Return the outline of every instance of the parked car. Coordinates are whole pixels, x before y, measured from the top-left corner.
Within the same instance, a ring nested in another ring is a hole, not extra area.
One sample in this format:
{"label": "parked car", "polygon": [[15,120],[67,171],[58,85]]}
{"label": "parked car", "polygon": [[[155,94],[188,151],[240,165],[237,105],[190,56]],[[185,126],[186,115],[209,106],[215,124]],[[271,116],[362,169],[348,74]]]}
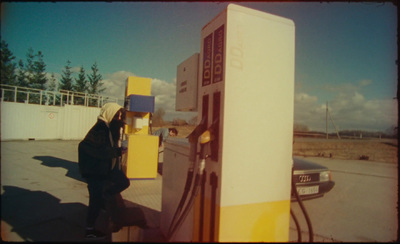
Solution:
{"label": "parked car", "polygon": [[[293,157],[293,171],[292,180],[294,181],[299,197],[303,200],[311,199],[321,197],[328,192],[334,187],[335,183],[332,179],[331,172],[327,167],[306,160],[298,157]],[[296,196],[292,193],[291,200],[296,201]]]}

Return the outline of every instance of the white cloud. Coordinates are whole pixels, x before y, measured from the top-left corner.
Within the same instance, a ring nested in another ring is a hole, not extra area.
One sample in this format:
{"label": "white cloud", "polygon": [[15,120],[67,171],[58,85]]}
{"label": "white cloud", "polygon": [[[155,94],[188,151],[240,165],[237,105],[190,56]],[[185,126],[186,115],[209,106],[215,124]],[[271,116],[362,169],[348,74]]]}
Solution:
{"label": "white cloud", "polygon": [[[340,125],[341,124],[340,128],[347,129],[374,130],[378,130],[383,131],[392,126],[397,124],[397,101],[393,99],[381,100],[383,99],[366,100],[363,95],[355,91],[353,94],[339,94],[332,103],[331,113],[336,123]],[[345,105],[340,101],[346,101]]]}
{"label": "white cloud", "polygon": [[295,95],[295,102],[298,102],[302,104],[310,104],[314,103],[319,99],[315,96],[311,96],[305,93],[298,93],[296,94]]}
{"label": "white cloud", "polygon": [[76,74],[80,73],[81,69],[81,67],[80,66],[76,66],[71,68],[71,72],[76,73]]}
{"label": "white cloud", "polygon": [[104,95],[106,95],[122,99],[124,98],[125,94],[126,81],[129,76],[135,76],[135,74],[131,72],[125,71],[120,71],[113,73],[104,75],[102,80],[103,84],[103,88],[105,88]]}
{"label": "white cloud", "polygon": [[[313,93],[320,91],[325,95],[327,90],[334,97],[329,100],[329,112],[335,124],[339,130],[359,130],[384,131],[391,127],[397,125],[397,100],[393,99],[367,99],[364,95],[365,89],[374,82],[371,80],[365,79],[354,82],[335,84],[326,84],[320,87],[314,87]],[[314,96],[304,92],[301,86],[296,86],[295,101],[295,123],[305,125],[311,130],[324,132],[326,129],[326,97],[318,96]],[[335,130],[330,118],[328,117],[329,132],[334,132]]]}
{"label": "white cloud", "polygon": [[165,113],[164,120],[170,121],[176,118],[184,119],[188,121],[189,120],[198,114],[194,112],[183,112],[175,111],[176,89],[176,79],[173,83],[169,83],[165,81],[157,79],[152,79],[152,95],[155,96],[155,111],[159,108],[164,109]]}
{"label": "white cloud", "polygon": [[[163,80],[157,79],[152,79],[151,84],[151,95],[155,97],[155,110],[160,108],[164,109],[165,113],[164,120],[172,120],[178,118],[188,120],[190,119],[197,114],[193,113],[189,113],[179,112],[175,111],[176,81],[172,83],[167,82]],[[104,95],[120,98],[122,100],[125,95],[125,91],[126,81],[129,76],[136,76],[134,73],[125,71],[121,71],[110,74],[104,75],[102,82],[104,83],[103,87],[106,88]]]}
{"label": "white cloud", "polygon": [[363,88],[368,86],[372,84],[372,81],[370,80],[360,80],[357,82],[353,83],[349,83],[331,84],[326,84],[322,86],[322,89],[328,91],[332,92],[345,93],[351,93],[359,91]]}
{"label": "white cloud", "polygon": [[175,97],[176,91],[176,84],[174,83],[169,83],[165,81],[157,79],[153,79],[152,82],[152,95],[156,96],[157,95],[170,95]]}
{"label": "white cloud", "polygon": [[[345,84],[324,86],[324,89],[329,90],[336,95],[333,100],[329,101],[329,111],[337,127],[341,130],[350,130],[352,129],[363,130],[384,131],[394,125],[397,125],[397,102],[395,99],[379,100],[367,100],[360,90],[364,87],[369,85],[373,82],[369,80],[362,80],[355,84]],[[294,97],[295,103],[294,119],[295,123],[305,125],[311,130],[324,132],[326,127],[326,100],[321,101],[317,96],[310,95],[304,92],[297,92]],[[151,93],[155,98],[155,110],[162,108],[166,112],[164,120],[171,120],[175,118],[180,118],[188,120],[196,116],[197,112],[181,112],[175,111],[176,81],[171,83],[158,79],[152,79],[152,88]],[[111,74],[107,74],[103,76],[103,85],[106,89],[104,95],[120,98],[122,102],[125,92],[126,79],[130,76],[135,76],[135,74],[127,71],[119,71]],[[329,131],[334,133],[334,129],[329,119]],[[55,77],[58,81],[61,76],[56,72]]]}
{"label": "white cloud", "polygon": [[358,83],[360,87],[368,86],[368,85],[372,84],[372,81],[370,80],[360,80]]}
{"label": "white cloud", "polygon": [[[384,131],[394,125],[397,125],[397,101],[393,99],[383,100],[366,100],[362,93],[353,91],[344,93],[345,92],[338,93],[336,97],[328,104],[329,108],[329,112],[335,124],[339,130],[361,130]],[[326,131],[326,103],[321,104],[316,97],[303,93],[299,93],[295,95],[295,123],[296,123],[308,126],[310,130],[321,131]],[[329,117],[328,116],[329,132],[334,132],[334,128]]]}
{"label": "white cloud", "polygon": [[155,108],[156,110],[160,108],[165,109],[163,110],[167,113],[165,114],[168,115],[173,112],[175,112],[175,106],[176,88],[176,84],[157,79],[153,79],[152,82],[152,95],[155,96]]}

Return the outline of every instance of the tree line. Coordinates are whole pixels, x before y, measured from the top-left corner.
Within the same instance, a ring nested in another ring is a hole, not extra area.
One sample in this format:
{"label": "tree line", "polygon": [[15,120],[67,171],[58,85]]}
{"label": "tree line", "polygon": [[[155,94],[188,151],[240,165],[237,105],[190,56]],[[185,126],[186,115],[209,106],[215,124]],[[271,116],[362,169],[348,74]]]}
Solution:
{"label": "tree line", "polygon": [[[364,138],[362,137],[369,138],[393,138],[397,137],[398,133],[398,127],[396,126],[392,126],[383,131],[378,131],[356,130],[342,130],[338,131],[338,132],[341,137],[348,138]],[[326,132],[318,131],[310,131],[307,125],[302,124],[294,123],[294,132],[299,134],[303,133],[303,136],[307,136],[307,133],[309,133],[309,137],[324,137],[326,136]],[[329,137],[333,138],[337,137],[337,133],[328,133]]]}
{"label": "tree line", "polygon": [[53,72],[48,79],[46,69],[46,65],[44,61],[44,54],[40,51],[36,52],[31,48],[29,48],[26,54],[26,58],[23,62],[22,58],[17,62],[15,57],[5,41],[1,39],[1,84],[45,90],[54,91],[65,90],[93,94],[99,94],[104,92],[105,88],[103,88],[102,77],[100,73],[96,61],[91,67],[91,73],[87,74],[83,66],[82,65],[76,78],[73,74],[70,60],[67,61],[62,71],[60,80],[58,82]]}

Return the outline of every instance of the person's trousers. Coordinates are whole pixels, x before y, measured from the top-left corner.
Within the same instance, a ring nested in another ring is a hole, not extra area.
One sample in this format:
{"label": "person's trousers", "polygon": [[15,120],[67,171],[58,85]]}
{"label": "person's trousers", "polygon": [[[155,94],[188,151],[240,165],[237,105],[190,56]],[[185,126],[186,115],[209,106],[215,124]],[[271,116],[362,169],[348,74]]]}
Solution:
{"label": "person's trousers", "polygon": [[87,184],[88,184],[89,198],[89,203],[86,221],[87,227],[89,227],[93,228],[95,224],[95,222],[100,212],[103,202],[103,190],[105,182],[106,181],[102,179],[90,178],[86,178]]}
{"label": "person's trousers", "polygon": [[[89,197],[89,203],[86,222],[88,227],[94,227],[95,222],[100,212],[102,205],[104,204],[103,200],[103,192],[110,196],[114,196],[114,195],[119,193],[126,189],[130,186],[130,181],[122,171],[115,167],[110,173],[108,180],[88,177],[86,180],[88,185]],[[107,181],[110,181],[111,185],[104,191],[105,186]]]}

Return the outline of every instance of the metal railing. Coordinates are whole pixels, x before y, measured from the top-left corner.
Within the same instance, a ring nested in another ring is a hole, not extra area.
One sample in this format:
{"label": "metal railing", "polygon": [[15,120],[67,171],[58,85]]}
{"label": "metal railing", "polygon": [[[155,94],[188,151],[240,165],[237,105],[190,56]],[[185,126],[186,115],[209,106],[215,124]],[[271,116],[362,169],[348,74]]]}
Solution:
{"label": "metal railing", "polygon": [[100,107],[104,104],[108,102],[123,103],[123,99],[109,96],[70,91],[66,90],[54,91],[43,90],[39,89],[23,87],[0,84],[1,91],[0,95],[1,97],[1,101],[14,102],[32,104],[62,106],[66,104],[73,105],[80,105],[90,107]]}

